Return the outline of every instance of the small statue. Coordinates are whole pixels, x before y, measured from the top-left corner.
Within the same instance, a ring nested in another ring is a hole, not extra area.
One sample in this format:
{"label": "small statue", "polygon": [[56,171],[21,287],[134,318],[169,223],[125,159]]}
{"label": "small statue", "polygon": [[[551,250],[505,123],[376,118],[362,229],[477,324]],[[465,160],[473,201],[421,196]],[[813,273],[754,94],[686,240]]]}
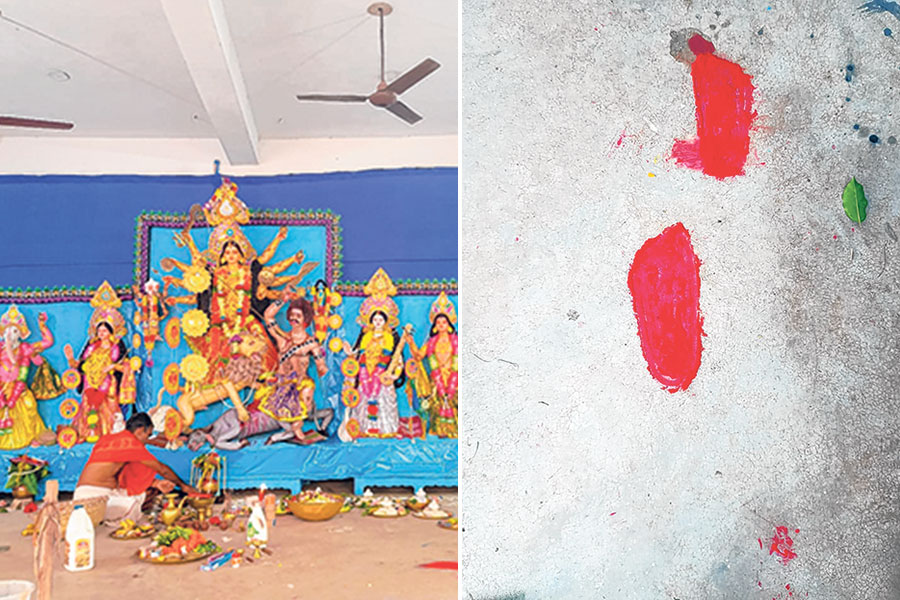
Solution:
{"label": "small statue", "polygon": [[441,292],[440,296],[432,305],[429,315],[431,323],[429,338],[421,348],[417,347],[411,335],[407,334],[407,340],[415,361],[426,361],[429,367],[431,386],[417,382],[416,388],[429,415],[429,433],[448,438],[458,438],[458,366],[458,337],[456,330],[457,315],[454,307],[445,292]]}
{"label": "small statue", "polygon": [[165,295],[160,295],[160,284],[151,278],[144,285],[144,294],[136,283],[133,287],[134,299],[137,309],[135,316],[135,325],[141,328],[143,336],[143,341],[147,354],[147,359],[146,363],[148,367],[153,367],[152,353],[156,343],[160,338],[160,332],[159,323],[169,314],[165,302]]}

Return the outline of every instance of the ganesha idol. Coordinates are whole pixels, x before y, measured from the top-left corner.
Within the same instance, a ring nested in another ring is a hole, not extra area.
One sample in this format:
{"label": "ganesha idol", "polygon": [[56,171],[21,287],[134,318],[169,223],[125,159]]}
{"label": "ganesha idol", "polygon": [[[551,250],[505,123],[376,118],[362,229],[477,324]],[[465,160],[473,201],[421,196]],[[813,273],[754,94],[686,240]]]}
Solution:
{"label": "ganesha idol", "polygon": [[[278,247],[287,238],[287,229],[282,227],[262,253],[258,254],[241,229],[250,219],[249,209],[236,195],[237,185],[226,178],[206,205],[192,207],[190,221],[183,230],[175,234],[176,245],[187,248],[192,261],[188,264],[167,256],[160,263],[164,271],[180,270],[180,276],[164,276],[164,296],[168,305],[185,304],[194,306],[181,317],[182,330],[193,354],[206,363],[202,380],[193,382],[191,389],[177,401],[188,425],[193,421],[195,411],[200,410],[219,399],[236,397],[236,393],[250,384],[250,378],[235,382],[228,369],[229,363],[241,356],[240,342],[251,337],[262,342],[262,370],[272,372],[278,366],[278,352],[261,321],[261,316],[274,298],[282,294],[273,288],[282,285],[298,284],[306,274],[316,267],[317,263],[304,263],[296,275],[278,276],[286,269],[303,261],[303,253],[299,252],[284,260],[270,264]],[[207,224],[214,228],[209,236],[207,250],[200,252],[190,232],[201,212]],[[171,286],[186,290],[190,294],[180,296],[168,295],[165,290]]]}
{"label": "ganesha idol", "polygon": [[[29,343],[24,341],[31,335],[24,316],[14,304],[0,318],[0,330],[3,336],[0,342],[0,449],[5,450],[22,448],[40,439],[48,431],[38,412],[35,394],[26,382],[32,365],[40,366],[42,370],[51,368],[39,354],[53,344],[54,339],[46,324],[47,313],[39,313],[38,321],[41,337],[39,341]],[[41,397],[52,397],[61,394],[56,373],[50,373],[49,379],[35,376],[35,383],[56,388],[51,390],[38,390]]]}

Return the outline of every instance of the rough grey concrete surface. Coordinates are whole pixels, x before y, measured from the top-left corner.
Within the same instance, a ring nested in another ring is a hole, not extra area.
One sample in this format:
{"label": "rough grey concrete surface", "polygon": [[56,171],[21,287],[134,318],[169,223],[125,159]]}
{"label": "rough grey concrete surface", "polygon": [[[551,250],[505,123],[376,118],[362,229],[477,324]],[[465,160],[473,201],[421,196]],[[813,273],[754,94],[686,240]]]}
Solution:
{"label": "rough grey concrete surface", "polygon": [[[900,146],[887,138],[900,136],[900,10],[862,13],[862,0],[776,2],[463,0],[462,320],[467,324],[461,361],[464,404],[461,424],[462,596],[474,600],[497,598],[717,599],[752,598],[900,598],[900,351],[900,242]],[[701,264],[701,305],[707,336],[698,377],[686,392],[666,393],[650,375],[641,351],[626,278],[640,244],[678,221],[687,226]],[[699,28],[715,43],[719,55],[740,64],[754,78],[757,118],[745,175],[720,181],[668,161],[673,141],[695,136],[694,104],[689,69],[669,54],[670,31]],[[862,225],[850,222],[841,205],[841,191],[852,175],[865,186],[870,214]],[[789,527],[797,558],[784,564],[768,551],[776,526]],[[845,80],[847,64],[855,65],[850,83]]]}

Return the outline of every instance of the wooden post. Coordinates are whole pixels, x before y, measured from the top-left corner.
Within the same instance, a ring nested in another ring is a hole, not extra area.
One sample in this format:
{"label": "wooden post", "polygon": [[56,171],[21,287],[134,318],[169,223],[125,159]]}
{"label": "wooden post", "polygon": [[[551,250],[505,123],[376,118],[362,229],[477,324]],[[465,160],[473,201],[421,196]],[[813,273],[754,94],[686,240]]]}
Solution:
{"label": "wooden post", "polygon": [[34,562],[33,566],[37,589],[37,600],[51,600],[51,591],[54,554],[60,543],[60,526],[58,504],[59,484],[58,480],[52,479],[46,482],[44,502],[36,518],[33,538],[34,554]]}

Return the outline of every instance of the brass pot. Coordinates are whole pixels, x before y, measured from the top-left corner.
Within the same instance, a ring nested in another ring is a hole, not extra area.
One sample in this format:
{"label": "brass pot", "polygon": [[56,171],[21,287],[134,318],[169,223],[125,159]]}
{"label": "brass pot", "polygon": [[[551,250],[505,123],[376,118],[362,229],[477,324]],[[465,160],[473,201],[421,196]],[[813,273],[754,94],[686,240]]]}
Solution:
{"label": "brass pot", "polygon": [[32,496],[26,485],[18,485],[12,489],[12,494],[14,498],[19,499],[24,499]]}
{"label": "brass pot", "polygon": [[218,489],[218,483],[216,479],[211,478],[202,482],[198,487],[198,491],[204,494],[216,495]]}

